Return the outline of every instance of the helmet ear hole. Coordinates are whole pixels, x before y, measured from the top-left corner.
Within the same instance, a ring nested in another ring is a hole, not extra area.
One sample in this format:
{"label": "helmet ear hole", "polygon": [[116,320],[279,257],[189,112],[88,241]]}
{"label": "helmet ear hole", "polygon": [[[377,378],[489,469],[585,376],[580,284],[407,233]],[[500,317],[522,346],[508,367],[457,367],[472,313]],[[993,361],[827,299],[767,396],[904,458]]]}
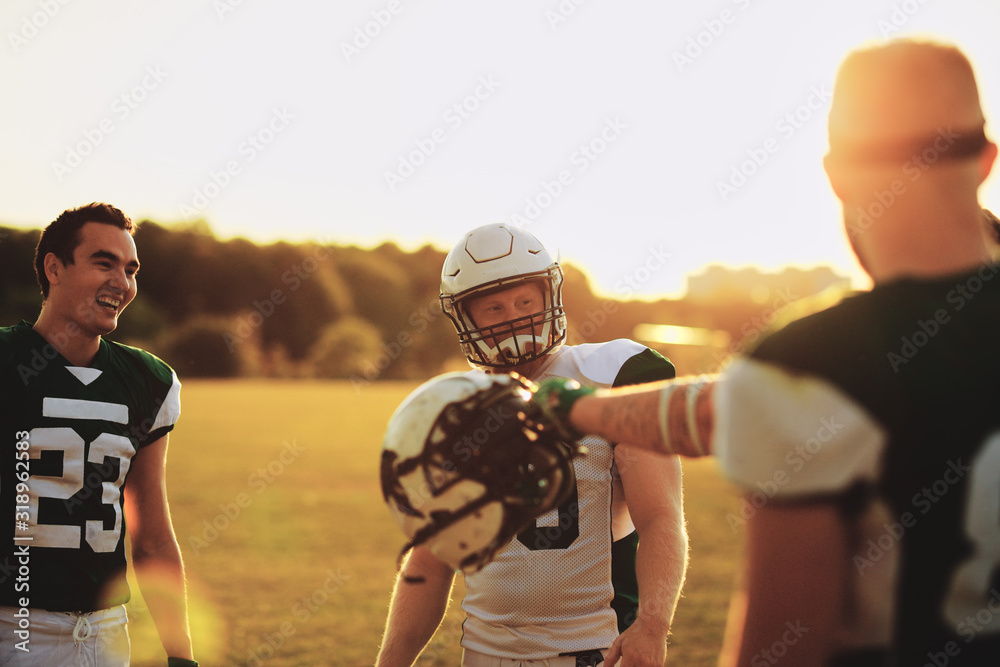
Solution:
{"label": "helmet ear hole", "polygon": [[530,384],[516,376],[451,373],[432,379],[409,394],[390,419],[383,443],[381,470],[382,493],[394,519],[410,541],[408,546],[424,545],[444,563],[467,572],[476,572],[538,515],[559,505],[576,485],[572,458],[580,451],[558,440],[555,431],[544,427],[539,408],[530,402]]}

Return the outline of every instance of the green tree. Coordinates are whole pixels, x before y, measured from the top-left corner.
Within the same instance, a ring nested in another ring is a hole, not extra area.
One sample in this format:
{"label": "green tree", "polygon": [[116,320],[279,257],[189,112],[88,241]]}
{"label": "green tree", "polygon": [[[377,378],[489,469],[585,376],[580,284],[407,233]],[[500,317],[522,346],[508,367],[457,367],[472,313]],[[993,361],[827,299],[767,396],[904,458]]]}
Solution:
{"label": "green tree", "polygon": [[186,377],[228,378],[247,374],[253,365],[255,357],[259,355],[259,344],[255,338],[245,340],[234,346],[231,341],[234,329],[232,320],[214,316],[201,316],[182,325],[167,335],[155,349],[163,359],[173,367],[181,379]]}
{"label": "green tree", "polygon": [[326,327],[321,337],[313,347],[309,359],[315,376],[325,378],[348,378],[362,376],[366,373],[366,361],[379,355],[382,343],[378,329],[366,320],[355,317],[344,317]]}

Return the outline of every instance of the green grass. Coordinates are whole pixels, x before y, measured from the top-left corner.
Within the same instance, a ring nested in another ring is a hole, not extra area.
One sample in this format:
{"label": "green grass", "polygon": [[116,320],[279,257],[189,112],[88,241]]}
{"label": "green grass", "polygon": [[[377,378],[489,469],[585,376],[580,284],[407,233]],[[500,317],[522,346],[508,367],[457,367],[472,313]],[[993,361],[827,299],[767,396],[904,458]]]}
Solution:
{"label": "green grass", "polygon": [[[382,432],[390,414],[416,383],[375,383],[356,391],[350,383],[286,381],[185,382],[181,421],[171,436],[168,478],[174,525],[186,562],[196,656],[206,665],[265,665],[269,667],[372,664],[377,651],[403,536],[382,502],[377,475]],[[709,462],[685,462],[685,501],[691,544],[691,559],[687,583],[675,619],[669,654],[671,663],[693,667],[716,664],[739,550],[739,539],[724,518],[737,507],[737,497]],[[459,665],[463,587],[459,578],[447,617],[418,665]],[[138,594],[129,606],[134,666],[163,665],[162,650]]]}

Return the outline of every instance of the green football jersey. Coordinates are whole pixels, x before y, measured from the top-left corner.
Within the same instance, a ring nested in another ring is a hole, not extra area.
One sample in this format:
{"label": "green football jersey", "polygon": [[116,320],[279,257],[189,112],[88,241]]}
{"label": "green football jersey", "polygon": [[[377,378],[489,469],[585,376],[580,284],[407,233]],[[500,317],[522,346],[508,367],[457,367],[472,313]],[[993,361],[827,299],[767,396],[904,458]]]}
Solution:
{"label": "green football jersey", "polygon": [[33,607],[57,611],[91,611],[127,602],[131,594],[125,579],[126,568],[122,490],[125,486],[132,456],[170,431],[180,415],[180,383],[170,367],[150,353],[103,339],[91,367],[74,367],[25,322],[0,330],[0,434],[7,439],[0,468],[0,605]]}
{"label": "green football jersey", "polygon": [[[748,358],[732,363],[716,393],[717,425],[714,445],[723,471],[746,489],[754,507],[770,502],[836,502],[853,520],[856,550],[846,568],[852,610],[848,618],[857,648],[882,647],[886,665],[994,666],[1000,663],[1000,382],[1000,267],[985,264],[973,272],[930,280],[900,279],[793,322],[764,339]],[[849,656],[844,664],[861,664]]]}

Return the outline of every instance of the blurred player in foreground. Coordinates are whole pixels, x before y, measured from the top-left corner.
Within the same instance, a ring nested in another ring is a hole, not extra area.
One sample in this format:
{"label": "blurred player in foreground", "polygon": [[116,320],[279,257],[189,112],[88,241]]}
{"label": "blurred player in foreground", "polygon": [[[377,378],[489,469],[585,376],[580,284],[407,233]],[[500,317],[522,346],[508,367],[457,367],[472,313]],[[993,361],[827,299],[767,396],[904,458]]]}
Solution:
{"label": "blurred player in foreground", "polygon": [[982,210],[985,228],[985,233],[987,237],[987,244],[991,251],[991,255],[996,262],[1000,257],[1000,219],[990,210],[985,208]]}
{"label": "blurred player in foreground", "polygon": [[170,367],[142,350],[107,341],[102,336],[115,330],[119,315],[136,295],[136,274],[139,268],[131,220],[114,206],[93,204],[64,212],[42,232],[36,251],[35,266],[44,301],[37,321],[0,329],[0,430],[8,440],[0,467],[0,544],[0,567],[7,573],[0,582],[0,665],[117,667],[129,664],[130,652],[124,603],[131,597],[126,578],[125,529],[128,525],[135,574],[171,666],[195,666],[189,634],[182,559],[170,521],[165,484],[165,465],[168,436],[180,414],[179,383]]}
{"label": "blurred player in foreground", "polygon": [[872,290],[788,324],[717,376],[681,381],[627,395],[586,397],[586,391],[544,385],[536,398],[579,431],[686,456],[716,455],[725,474],[747,490],[740,516],[746,521],[745,590],[733,599],[726,657],[737,665],[781,664],[810,665],[986,666],[1000,664],[1000,358],[1000,277],[989,254],[977,192],[993,165],[998,149],[986,136],[973,69],[963,54],[948,45],[901,40],[851,54],[839,70],[829,120],[830,151],[824,162],[833,189],[842,203],[846,230],[859,260],[876,284]]}
{"label": "blurred player in foreground", "polygon": [[[687,568],[687,539],[682,506],[681,472],[678,460],[613,447],[606,439],[586,438],[587,456],[574,461],[576,484],[566,502],[521,532],[480,571],[466,575],[465,620],[463,627],[463,665],[495,667],[512,664],[544,664],[568,667],[603,664],[604,655],[623,657],[622,665],[662,665],[666,657],[668,632]],[[443,267],[441,297],[443,308],[456,326],[465,356],[477,369],[470,376],[513,371],[531,379],[572,378],[588,386],[609,387],[674,378],[674,366],[660,355],[630,340],[571,346],[563,345],[567,332],[561,297],[562,269],[532,234],[503,223],[471,230],[450,252]],[[378,665],[411,665],[434,634],[446,611],[455,572],[420,545],[411,551],[395,584]]]}

